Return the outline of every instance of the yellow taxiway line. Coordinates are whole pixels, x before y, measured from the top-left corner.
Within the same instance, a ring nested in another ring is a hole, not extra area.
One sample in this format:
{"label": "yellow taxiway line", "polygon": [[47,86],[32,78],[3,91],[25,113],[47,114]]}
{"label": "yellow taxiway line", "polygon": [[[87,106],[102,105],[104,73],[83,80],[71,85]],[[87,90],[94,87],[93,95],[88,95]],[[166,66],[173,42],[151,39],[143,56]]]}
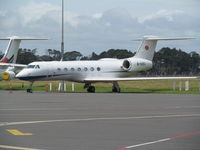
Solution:
{"label": "yellow taxiway line", "polygon": [[14,129],[7,129],[7,131],[14,135],[26,136],[27,135],[34,135],[31,133],[24,133],[18,130]]}

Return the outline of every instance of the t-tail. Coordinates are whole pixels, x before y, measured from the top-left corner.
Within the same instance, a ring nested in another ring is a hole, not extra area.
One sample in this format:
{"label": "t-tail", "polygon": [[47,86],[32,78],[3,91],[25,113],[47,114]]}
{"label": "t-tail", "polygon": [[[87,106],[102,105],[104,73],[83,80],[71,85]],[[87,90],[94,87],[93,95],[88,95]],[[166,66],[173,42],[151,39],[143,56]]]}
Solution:
{"label": "t-tail", "polygon": [[135,58],[139,58],[146,59],[152,61],[154,56],[155,51],[158,39],[159,40],[182,40],[195,39],[193,38],[178,38],[180,37],[176,38],[161,38],[153,36],[146,36],[141,39],[137,39],[136,41],[142,41],[142,43],[137,52],[135,56],[133,57]]}
{"label": "t-tail", "polygon": [[18,53],[19,47],[21,40],[46,40],[48,39],[41,38],[37,38],[23,37],[11,36],[13,37],[4,38],[0,38],[0,40],[9,40],[9,43],[6,49],[5,53],[3,57],[0,61],[0,63],[16,63]]}

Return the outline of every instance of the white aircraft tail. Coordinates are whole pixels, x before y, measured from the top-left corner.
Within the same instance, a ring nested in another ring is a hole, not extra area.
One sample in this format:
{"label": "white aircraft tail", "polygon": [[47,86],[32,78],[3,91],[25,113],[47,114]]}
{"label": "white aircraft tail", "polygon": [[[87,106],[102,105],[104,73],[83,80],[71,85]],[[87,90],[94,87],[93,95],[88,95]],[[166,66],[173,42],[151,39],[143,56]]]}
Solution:
{"label": "white aircraft tail", "polygon": [[147,37],[146,35],[145,37],[142,38],[144,39],[138,39],[135,41],[142,41],[142,43],[137,52],[135,56],[133,57],[137,58],[141,58],[146,59],[152,61],[157,43],[158,40],[182,40],[195,39],[193,38],[162,38],[151,36]]}
{"label": "white aircraft tail", "polygon": [[16,63],[18,53],[19,47],[21,40],[46,40],[48,39],[40,38],[35,38],[25,37],[21,38],[23,37],[11,36],[13,37],[4,38],[0,38],[0,40],[10,40],[4,55],[2,59],[1,58],[0,63]]}

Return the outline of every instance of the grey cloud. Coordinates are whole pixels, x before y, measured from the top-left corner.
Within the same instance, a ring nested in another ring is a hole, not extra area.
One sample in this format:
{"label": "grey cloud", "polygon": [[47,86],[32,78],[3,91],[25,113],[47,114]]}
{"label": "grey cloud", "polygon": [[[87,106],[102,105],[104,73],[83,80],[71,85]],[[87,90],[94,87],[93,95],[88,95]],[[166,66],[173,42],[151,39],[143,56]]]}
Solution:
{"label": "grey cloud", "polygon": [[[94,50],[98,53],[105,50],[109,48],[123,48],[132,49],[136,50],[138,43],[133,43],[129,40],[140,37],[144,35],[173,36],[180,36],[189,34],[190,35],[199,33],[200,19],[199,17],[190,16],[185,13],[180,13],[172,14],[171,18],[170,17],[171,14],[167,14],[169,17],[162,16],[149,18],[142,22],[138,18],[134,18],[126,9],[119,8],[115,8],[104,12],[95,17],[93,16],[96,14],[87,15],[83,15],[77,14],[70,12],[66,12],[65,27],[65,41],[67,50],[76,50],[80,51],[84,54],[87,54]],[[57,7],[51,6],[51,10],[45,13],[39,17],[33,20],[29,19],[24,25],[23,22],[24,17],[22,17],[20,13],[14,12],[10,12],[5,15],[0,15],[1,22],[0,23],[0,33],[6,36],[9,33],[31,36],[43,36],[51,38],[51,39],[45,48],[60,48],[60,41],[61,23],[60,18],[61,20],[60,12]],[[195,42],[193,45],[194,46],[198,45]],[[10,26],[7,25],[5,25],[10,22]]]}

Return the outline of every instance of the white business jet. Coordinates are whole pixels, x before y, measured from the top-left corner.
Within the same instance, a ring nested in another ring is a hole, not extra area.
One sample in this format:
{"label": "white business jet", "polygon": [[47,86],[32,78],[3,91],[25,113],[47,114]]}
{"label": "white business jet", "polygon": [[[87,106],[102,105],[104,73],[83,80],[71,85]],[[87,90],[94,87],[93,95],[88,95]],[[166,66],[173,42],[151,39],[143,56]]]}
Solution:
{"label": "white business jet", "polygon": [[25,37],[11,36],[13,37],[4,38],[0,38],[0,40],[10,40],[4,55],[0,61],[0,80],[10,80],[14,79],[16,74],[20,71],[28,65],[19,64],[16,64],[17,57],[18,53],[19,47],[21,40],[46,40],[48,39],[40,38],[35,38]]}
{"label": "white business jet", "polygon": [[197,78],[195,77],[145,77],[141,78],[137,77],[133,77],[137,72],[144,71],[148,70],[152,68],[152,61],[157,42],[159,40],[186,40],[192,38],[160,38],[152,36],[147,37],[143,37],[142,41],[142,43],[137,52],[135,56],[129,58],[123,59],[104,58],[96,61],[58,61],[36,62],[31,63],[15,76],[19,79],[30,81],[30,85],[26,92],[32,92],[32,86],[34,81],[43,80],[63,80],[76,82],[85,83],[84,89],[86,87],[88,92],[95,92],[95,88],[91,83],[100,82],[113,82],[112,92],[120,92],[120,88],[117,81],[139,80],[158,79],[166,79],[189,78]]}

